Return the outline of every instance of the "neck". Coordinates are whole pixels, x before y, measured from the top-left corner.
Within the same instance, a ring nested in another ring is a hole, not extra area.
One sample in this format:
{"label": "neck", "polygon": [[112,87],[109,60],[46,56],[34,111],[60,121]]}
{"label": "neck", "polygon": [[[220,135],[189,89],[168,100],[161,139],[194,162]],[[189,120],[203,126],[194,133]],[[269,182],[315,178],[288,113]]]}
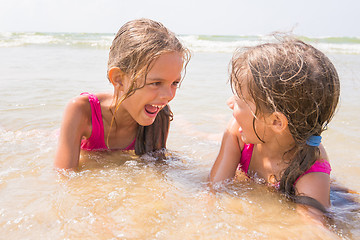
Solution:
{"label": "neck", "polygon": [[252,160],[251,165],[252,169],[255,170],[260,178],[264,178],[268,182],[274,183],[279,180],[280,180],[283,170],[286,169],[289,163],[292,158],[293,153],[292,149],[294,146],[294,141],[291,136],[291,139],[279,138],[274,137],[273,141],[268,141],[264,143],[254,145],[254,151]]}
{"label": "neck", "polygon": [[275,136],[269,141],[264,142],[266,143],[257,144],[256,146],[258,153],[264,156],[266,156],[267,159],[276,161],[277,160],[281,160],[281,162],[284,158],[287,159],[291,159],[292,150],[295,145],[295,141],[294,140],[290,134],[288,134],[284,135]]}
{"label": "neck", "polygon": [[129,129],[136,128],[137,128],[138,124],[132,117],[127,110],[120,106],[116,112],[115,113],[115,106],[111,106],[109,110],[110,110],[115,119],[113,120],[116,121],[117,128]]}

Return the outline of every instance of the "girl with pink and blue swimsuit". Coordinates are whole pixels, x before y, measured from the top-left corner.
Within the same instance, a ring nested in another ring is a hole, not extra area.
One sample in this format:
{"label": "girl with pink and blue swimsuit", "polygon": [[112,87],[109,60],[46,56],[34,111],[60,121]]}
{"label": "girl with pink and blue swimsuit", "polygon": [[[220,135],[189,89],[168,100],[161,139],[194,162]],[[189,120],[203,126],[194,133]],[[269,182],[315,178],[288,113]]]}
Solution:
{"label": "girl with pink and blue swimsuit", "polygon": [[224,133],[220,150],[210,174],[210,182],[217,182],[233,178],[239,170],[252,178],[259,178],[269,185],[273,186],[283,193],[291,200],[297,203],[297,208],[301,213],[320,224],[324,224],[324,215],[330,206],[330,173],[331,169],[328,157],[321,141],[321,136],[334,114],[339,100],[340,88],[339,79],[335,68],[329,59],[320,51],[310,45],[303,42],[289,37],[273,43],[268,43],[236,51],[231,62],[231,71],[230,82],[235,95],[228,100],[228,106],[233,110],[233,116]]}

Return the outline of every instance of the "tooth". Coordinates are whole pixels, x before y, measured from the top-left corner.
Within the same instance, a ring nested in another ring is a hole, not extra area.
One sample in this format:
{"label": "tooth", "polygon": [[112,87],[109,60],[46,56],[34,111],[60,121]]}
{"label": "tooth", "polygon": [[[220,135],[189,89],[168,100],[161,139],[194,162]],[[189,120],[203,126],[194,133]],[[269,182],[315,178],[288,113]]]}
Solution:
{"label": "tooth", "polygon": [[150,105],[152,106],[160,109],[161,107],[162,109],[163,105]]}

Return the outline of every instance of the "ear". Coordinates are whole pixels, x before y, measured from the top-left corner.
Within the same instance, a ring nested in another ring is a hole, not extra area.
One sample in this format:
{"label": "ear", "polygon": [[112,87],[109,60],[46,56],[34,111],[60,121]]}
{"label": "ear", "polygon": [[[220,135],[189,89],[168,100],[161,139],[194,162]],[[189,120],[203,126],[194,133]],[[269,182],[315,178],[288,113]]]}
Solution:
{"label": "ear", "polygon": [[273,131],[280,133],[284,131],[288,126],[288,120],[284,114],[280,112],[273,112],[270,116],[270,124]]}
{"label": "ear", "polygon": [[123,87],[125,78],[125,74],[124,73],[120,68],[116,67],[113,67],[109,69],[108,73],[108,77],[110,81],[113,85],[116,88]]}

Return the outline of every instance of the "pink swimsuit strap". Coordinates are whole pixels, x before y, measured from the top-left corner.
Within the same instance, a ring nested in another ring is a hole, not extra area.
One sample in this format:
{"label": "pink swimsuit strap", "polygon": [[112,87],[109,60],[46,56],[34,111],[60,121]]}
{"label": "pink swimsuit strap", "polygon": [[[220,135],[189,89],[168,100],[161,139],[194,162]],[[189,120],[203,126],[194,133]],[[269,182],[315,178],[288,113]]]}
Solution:
{"label": "pink swimsuit strap", "polygon": [[245,144],[243,149],[241,153],[240,163],[240,167],[245,174],[249,173],[248,172],[248,169],[250,164],[253,151],[254,144]]}
{"label": "pink swimsuit strap", "polygon": [[[248,171],[251,160],[254,145],[252,144],[245,144],[241,154],[240,163],[240,169],[246,174],[248,174]],[[313,172],[322,172],[328,174],[330,174],[331,170],[331,167],[329,162],[324,159],[321,159],[316,161],[313,165],[296,180],[294,184],[303,176],[306,174]]]}
{"label": "pink swimsuit strap", "polygon": [[331,169],[330,163],[327,160],[323,159],[319,159],[306,171],[300,176],[297,178],[294,184],[296,184],[299,179],[303,176],[309,173],[314,172],[320,172],[325,173],[329,175],[330,175]]}
{"label": "pink swimsuit strap", "polygon": [[[105,143],[104,136],[104,129],[102,116],[100,102],[97,97],[93,94],[87,93],[83,93],[80,95],[87,95],[88,97],[91,108],[92,116],[92,131],[91,136],[87,139],[83,139],[81,143],[81,149],[92,151],[101,150],[109,150]],[[128,146],[124,149],[120,149],[123,150],[134,150],[136,138],[129,146]]]}

